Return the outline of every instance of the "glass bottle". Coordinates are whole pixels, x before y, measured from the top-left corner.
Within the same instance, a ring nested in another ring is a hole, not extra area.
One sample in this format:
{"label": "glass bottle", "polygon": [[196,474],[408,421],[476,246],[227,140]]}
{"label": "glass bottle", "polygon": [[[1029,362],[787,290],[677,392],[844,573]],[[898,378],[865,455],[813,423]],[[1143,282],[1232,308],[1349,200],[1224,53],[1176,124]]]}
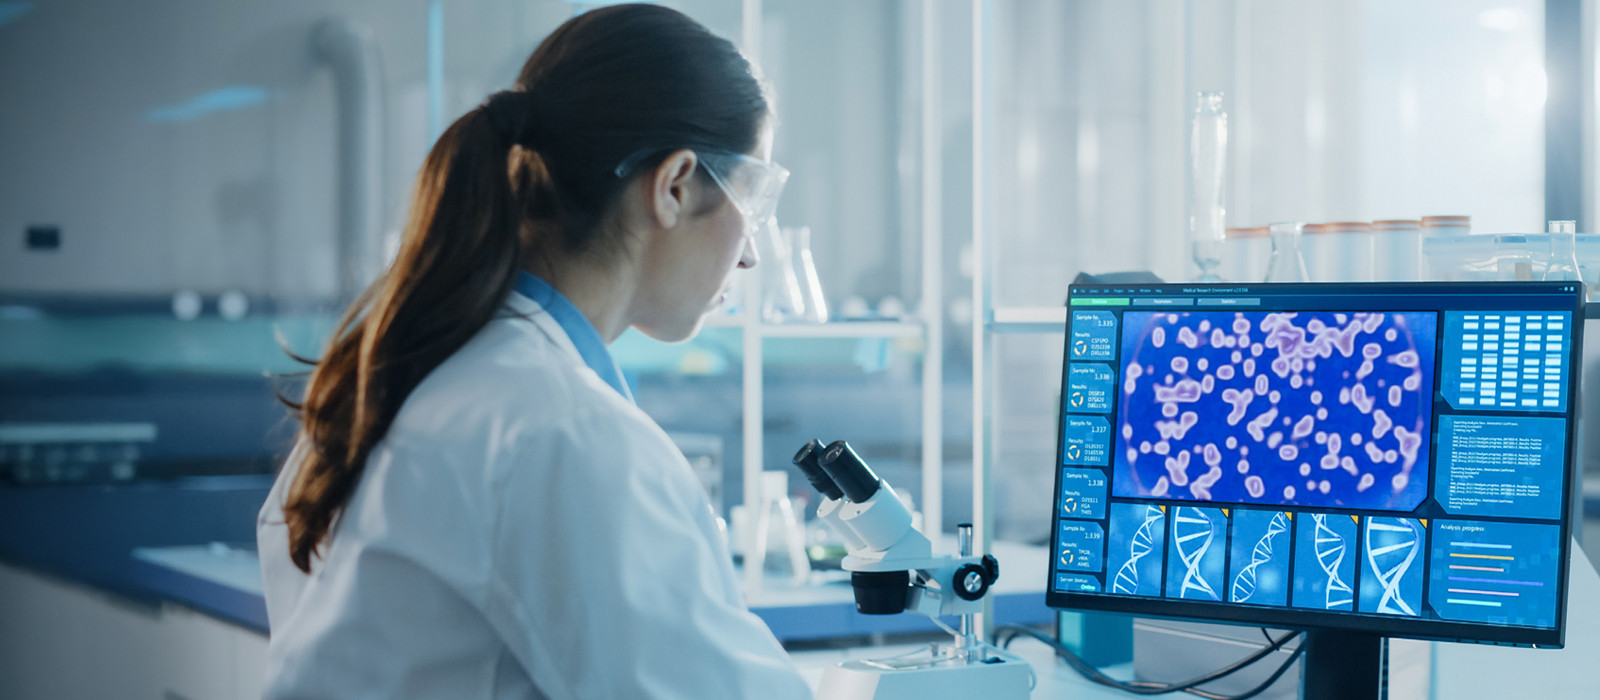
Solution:
{"label": "glass bottle", "polygon": [[1547,281],[1582,281],[1581,275],[1575,249],[1575,221],[1549,221],[1547,226],[1549,242],[1548,261],[1543,279]]}
{"label": "glass bottle", "polygon": [[1300,252],[1300,240],[1304,224],[1299,222],[1272,223],[1269,227],[1272,247],[1272,251],[1265,282],[1306,282],[1309,278],[1305,262]]}
{"label": "glass bottle", "polygon": [[1225,238],[1225,212],[1223,189],[1226,164],[1227,115],[1223,108],[1223,92],[1200,92],[1193,118],[1191,141],[1190,222],[1189,228],[1191,252],[1200,272],[1198,281],[1221,281],[1215,269],[1220,266]]}

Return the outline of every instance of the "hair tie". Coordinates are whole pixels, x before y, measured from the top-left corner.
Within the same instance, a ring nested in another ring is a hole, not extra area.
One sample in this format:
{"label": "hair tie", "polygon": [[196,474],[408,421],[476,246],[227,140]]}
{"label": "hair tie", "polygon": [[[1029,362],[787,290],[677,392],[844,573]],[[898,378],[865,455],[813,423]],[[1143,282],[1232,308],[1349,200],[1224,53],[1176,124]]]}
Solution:
{"label": "hair tie", "polygon": [[537,137],[536,133],[538,129],[536,117],[537,107],[532,94],[521,90],[504,90],[492,94],[480,107],[487,115],[497,135],[509,145],[521,145],[528,148],[534,148],[532,143]]}

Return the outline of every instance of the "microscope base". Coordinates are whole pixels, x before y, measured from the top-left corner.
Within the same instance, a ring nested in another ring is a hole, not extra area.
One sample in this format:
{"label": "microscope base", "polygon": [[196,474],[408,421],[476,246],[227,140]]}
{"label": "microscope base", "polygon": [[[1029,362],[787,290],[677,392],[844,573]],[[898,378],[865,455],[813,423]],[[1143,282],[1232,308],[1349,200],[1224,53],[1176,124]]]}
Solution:
{"label": "microscope base", "polygon": [[1031,667],[1024,661],[1003,657],[993,657],[993,663],[940,663],[912,668],[886,668],[871,661],[857,660],[843,662],[825,669],[817,694],[818,698],[849,700],[926,700],[944,698],[965,700],[979,698],[998,700],[1024,699],[1030,697],[1033,678]]}

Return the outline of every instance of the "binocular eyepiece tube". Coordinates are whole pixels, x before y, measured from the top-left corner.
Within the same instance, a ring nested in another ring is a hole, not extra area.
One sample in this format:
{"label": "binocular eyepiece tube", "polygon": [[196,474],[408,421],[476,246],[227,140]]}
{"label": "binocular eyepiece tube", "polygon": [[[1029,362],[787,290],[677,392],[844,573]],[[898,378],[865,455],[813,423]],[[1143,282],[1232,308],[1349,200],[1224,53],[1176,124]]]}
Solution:
{"label": "binocular eyepiece tube", "polygon": [[861,459],[845,441],[840,440],[830,443],[818,462],[822,468],[851,503],[864,503],[877,493],[881,485],[881,480]]}
{"label": "binocular eyepiece tube", "polygon": [[819,461],[825,451],[823,444],[818,439],[812,439],[799,449],[792,461],[802,472],[813,487],[826,498],[832,500],[838,500],[844,496],[843,492],[834,481],[822,468]]}
{"label": "binocular eyepiece tube", "polygon": [[863,503],[877,493],[881,485],[881,480],[864,462],[845,441],[835,441],[824,448],[819,440],[812,439],[799,449],[792,461],[805,475],[812,486],[826,498],[836,500],[842,498],[854,503]]}

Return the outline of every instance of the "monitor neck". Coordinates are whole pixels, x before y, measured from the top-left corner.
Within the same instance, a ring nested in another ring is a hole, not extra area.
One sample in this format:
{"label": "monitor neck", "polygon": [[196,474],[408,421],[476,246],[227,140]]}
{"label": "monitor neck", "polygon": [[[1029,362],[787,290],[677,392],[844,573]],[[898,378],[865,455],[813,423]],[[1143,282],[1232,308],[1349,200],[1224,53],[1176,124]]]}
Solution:
{"label": "monitor neck", "polygon": [[1302,666],[1302,700],[1379,700],[1387,696],[1387,646],[1385,637],[1369,633],[1326,630],[1312,630],[1306,632],[1301,644],[1306,645]]}

